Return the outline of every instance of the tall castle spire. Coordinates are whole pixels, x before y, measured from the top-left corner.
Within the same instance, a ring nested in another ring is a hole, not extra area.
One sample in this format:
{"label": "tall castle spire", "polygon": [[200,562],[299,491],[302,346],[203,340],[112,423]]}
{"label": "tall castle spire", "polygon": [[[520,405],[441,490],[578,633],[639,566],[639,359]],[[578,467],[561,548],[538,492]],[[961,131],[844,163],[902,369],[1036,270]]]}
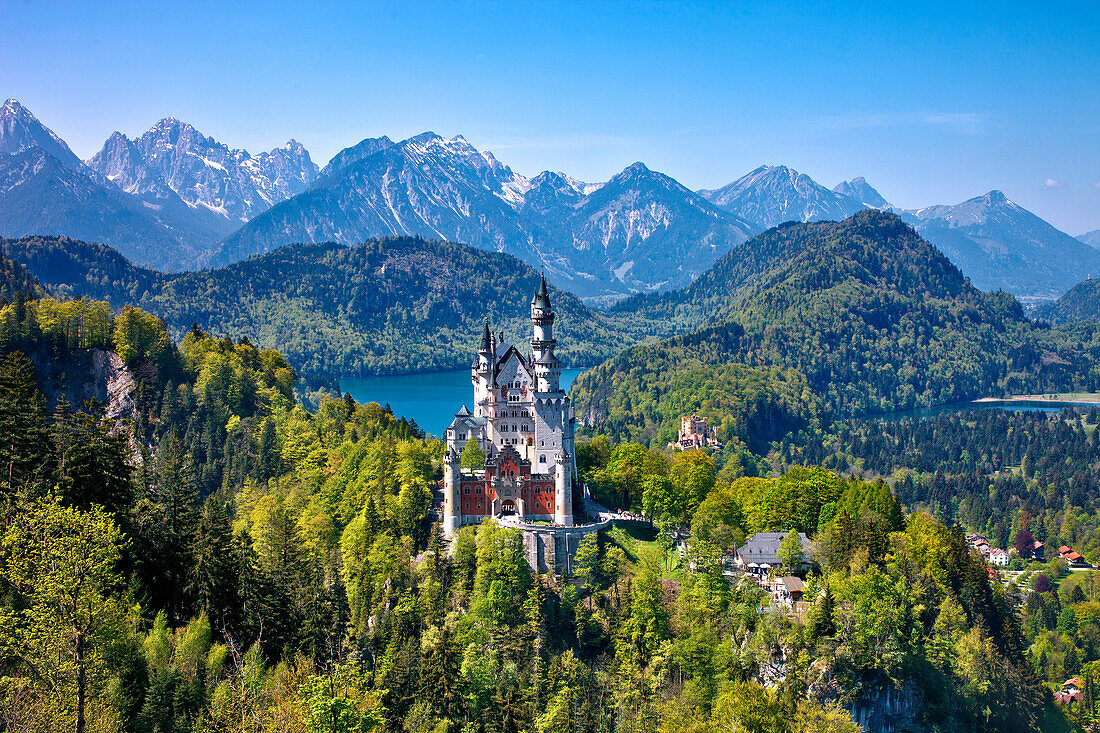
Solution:
{"label": "tall castle spire", "polygon": [[542,276],[537,290],[532,300],[531,307],[533,330],[533,337],[531,341],[533,360],[538,392],[559,392],[559,382],[561,365],[554,353],[556,342],[553,336],[554,313],[551,306],[546,279]]}

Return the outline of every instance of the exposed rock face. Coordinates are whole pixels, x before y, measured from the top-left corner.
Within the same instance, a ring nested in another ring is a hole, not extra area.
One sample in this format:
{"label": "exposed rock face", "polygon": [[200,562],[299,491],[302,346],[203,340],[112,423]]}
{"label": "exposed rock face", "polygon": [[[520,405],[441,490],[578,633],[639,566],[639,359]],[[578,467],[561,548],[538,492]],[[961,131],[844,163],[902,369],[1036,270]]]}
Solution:
{"label": "exposed rock face", "polygon": [[293,139],[281,147],[254,155],[228,146],[202,134],[191,125],[172,118],[165,118],[133,142],[117,131],[107,140],[102,150],[88,162],[91,167],[108,178],[124,191],[144,199],[151,194],[157,199],[165,198],[167,189],[173,192],[190,207],[210,212],[237,226],[263,212],[273,205],[307,189],[317,175],[317,168],[304,147]]}
{"label": "exposed rock face", "polygon": [[41,350],[28,355],[35,367],[40,387],[48,408],[52,412],[63,398],[75,409],[79,409],[90,400],[94,400],[105,406],[107,418],[124,423],[134,417],[135,403],[135,383],[133,375],[116,352],[94,349],[69,350],[67,358],[57,359]]}
{"label": "exposed rock face", "polygon": [[902,733],[926,729],[919,721],[923,710],[923,701],[917,686],[911,683],[903,683],[899,688],[886,681],[864,687],[863,693],[849,709],[853,717],[863,730],[869,733]]}
{"label": "exposed rock face", "polygon": [[0,154],[7,154],[11,155],[34,148],[39,148],[53,157],[70,170],[79,171],[84,166],[63,140],[41,122],[15,99],[8,99],[0,109]]}
{"label": "exposed rock face", "polygon": [[811,683],[808,691],[811,696],[820,700],[840,700],[866,733],[910,733],[929,729],[923,722],[924,702],[922,694],[916,684],[910,681],[904,681],[898,686],[882,675],[871,673],[856,674],[855,679],[841,686],[830,670],[823,670],[820,660],[815,666],[821,675],[816,682]]}

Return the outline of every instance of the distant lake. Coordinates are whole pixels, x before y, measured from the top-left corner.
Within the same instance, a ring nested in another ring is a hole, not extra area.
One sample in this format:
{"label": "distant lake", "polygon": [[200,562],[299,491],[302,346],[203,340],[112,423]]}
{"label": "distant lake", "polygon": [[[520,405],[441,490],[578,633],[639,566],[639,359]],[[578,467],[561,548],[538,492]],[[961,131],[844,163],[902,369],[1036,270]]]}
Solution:
{"label": "distant lake", "polygon": [[973,410],[986,410],[993,409],[1009,411],[1038,411],[1051,413],[1060,411],[1066,407],[1087,411],[1093,407],[1100,407],[1100,403],[1076,401],[1032,400],[989,400],[987,401],[958,403],[913,409],[867,416],[862,419],[879,419],[891,421],[912,418],[926,418],[948,413],[955,413]]}
{"label": "distant lake", "polygon": [[[441,436],[463,404],[472,411],[474,406],[472,402],[473,392],[470,369],[461,370],[423,374],[347,378],[339,380],[340,390],[350,394],[360,404],[375,402],[383,406],[388,402],[396,416],[414,420],[420,428],[433,435]],[[577,376],[583,373],[585,369],[562,369],[560,384],[567,391]]]}

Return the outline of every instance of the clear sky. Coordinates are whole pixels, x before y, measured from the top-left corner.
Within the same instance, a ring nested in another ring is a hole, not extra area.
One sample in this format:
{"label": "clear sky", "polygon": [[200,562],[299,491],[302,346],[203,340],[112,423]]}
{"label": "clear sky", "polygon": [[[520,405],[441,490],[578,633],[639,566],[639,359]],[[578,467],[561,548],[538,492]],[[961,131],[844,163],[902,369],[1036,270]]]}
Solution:
{"label": "clear sky", "polygon": [[400,139],[425,130],[463,136],[527,176],[552,168],[586,180],[603,180],[638,159],[694,188],[720,186],[761,164],[786,164],[829,186],[861,174],[891,202],[907,208],[960,201],[995,188],[1072,234],[1100,228],[1100,2],[936,2],[648,3],[574,2],[530,3],[61,2],[0,0],[0,98],[16,97],[87,159],[114,129],[136,137],[161,117],[176,116],[232,147],[268,150],[294,136],[322,166],[336,151],[370,135]]}

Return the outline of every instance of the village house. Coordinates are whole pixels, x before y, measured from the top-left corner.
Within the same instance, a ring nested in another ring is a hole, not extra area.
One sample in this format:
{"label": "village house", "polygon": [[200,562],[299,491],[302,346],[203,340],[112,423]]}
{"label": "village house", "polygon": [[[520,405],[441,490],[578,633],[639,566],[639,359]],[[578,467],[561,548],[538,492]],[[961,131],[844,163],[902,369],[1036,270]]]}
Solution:
{"label": "village house", "polygon": [[1090,565],[1083,555],[1067,546],[1062,546],[1058,548],[1059,556],[1072,566],[1079,567],[1089,567]]}
{"label": "village house", "polygon": [[1083,685],[1080,678],[1074,677],[1064,682],[1060,690],[1054,693],[1054,697],[1056,701],[1072,708],[1073,703],[1081,701],[1083,697],[1082,689]]}
{"label": "village house", "polygon": [[[788,532],[757,532],[744,545],[735,551],[735,564],[739,571],[759,575],[766,575],[772,570],[777,570],[785,564],[779,557],[779,548]],[[797,571],[810,567],[814,548],[804,533],[798,533],[801,542],[803,561],[801,568],[791,568]]]}
{"label": "village house", "polygon": [[1005,550],[998,548],[991,550],[989,557],[989,561],[992,565],[999,566],[1007,566],[1009,561],[1009,555]]}

